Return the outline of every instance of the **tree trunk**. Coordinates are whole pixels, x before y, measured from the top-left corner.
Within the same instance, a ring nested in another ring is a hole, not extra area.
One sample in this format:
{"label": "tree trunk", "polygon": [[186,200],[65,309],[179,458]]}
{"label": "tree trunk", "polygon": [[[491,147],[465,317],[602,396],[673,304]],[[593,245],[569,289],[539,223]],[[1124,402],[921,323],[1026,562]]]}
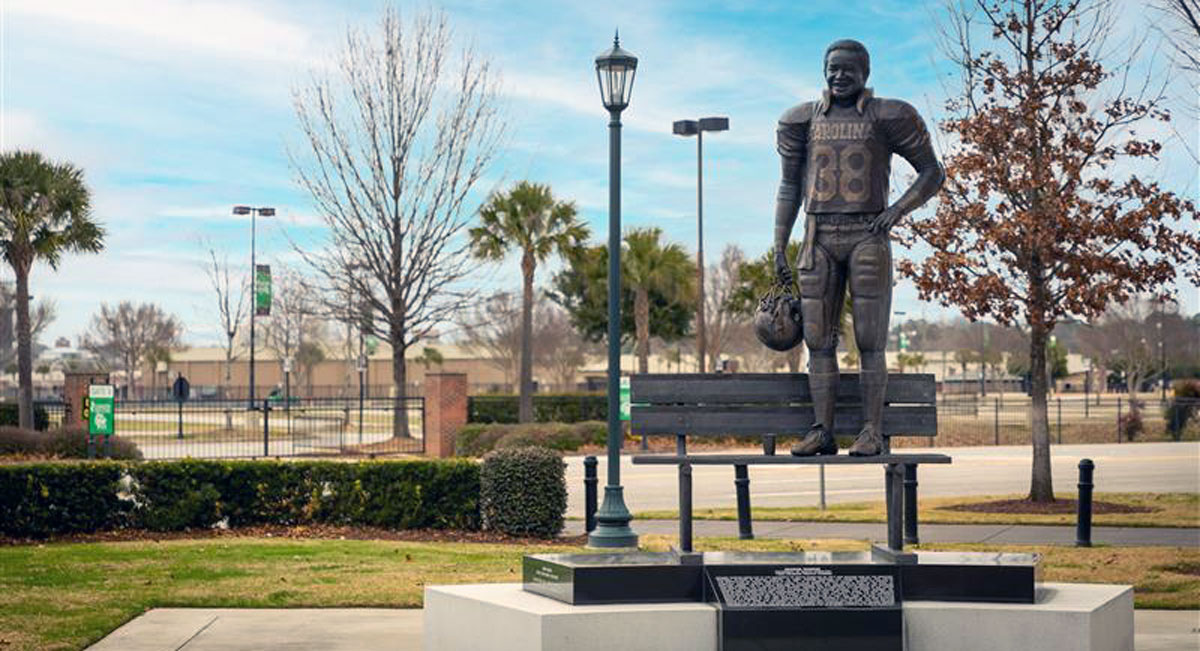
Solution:
{"label": "tree trunk", "polygon": [[16,278],[17,295],[16,300],[18,357],[18,378],[19,428],[24,429],[33,429],[32,343],[29,304],[28,277],[30,265],[15,261],[13,265]]}
{"label": "tree trunk", "polygon": [[532,395],[533,391],[532,368],[532,347],[533,327],[532,323],[533,295],[533,285],[536,262],[531,251],[526,250],[522,259],[523,284],[521,338],[521,352],[519,378],[519,399],[518,422],[528,423],[533,421]]}
{"label": "tree trunk", "polygon": [[1053,502],[1054,498],[1050,459],[1050,444],[1047,394],[1046,345],[1049,334],[1048,330],[1041,322],[1040,314],[1031,316],[1031,341],[1030,345],[1031,393],[1032,402],[1030,415],[1032,432],[1033,454],[1030,499],[1035,502]]}
{"label": "tree trunk", "polygon": [[[221,393],[223,399],[229,399],[228,393],[231,383],[232,355],[233,339],[229,337],[226,352],[225,380],[223,389]],[[233,427],[233,418],[231,409],[225,409],[225,431],[232,431]]]}
{"label": "tree trunk", "polygon": [[398,327],[394,322],[391,334],[391,342],[393,358],[393,381],[397,394],[393,402],[393,438],[406,438],[410,436],[407,409],[407,374],[405,354],[406,350],[404,343],[402,326]]}
{"label": "tree trunk", "polygon": [[648,373],[648,359],[650,347],[649,338],[649,318],[648,291],[639,287],[635,294],[635,304],[634,308],[636,339],[639,373]]}

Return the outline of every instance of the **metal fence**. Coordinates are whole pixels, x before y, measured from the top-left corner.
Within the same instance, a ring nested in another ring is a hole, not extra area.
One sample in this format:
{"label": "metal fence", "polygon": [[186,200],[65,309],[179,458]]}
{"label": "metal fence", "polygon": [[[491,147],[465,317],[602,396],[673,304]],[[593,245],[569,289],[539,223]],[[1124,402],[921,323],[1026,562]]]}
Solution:
{"label": "metal fence", "polygon": [[[1064,394],[1048,398],[1048,424],[1052,444],[1123,443],[1133,441],[1195,440],[1200,438],[1200,398],[1169,398],[1163,403],[1158,394],[1140,394],[1136,400],[1136,410],[1132,409],[1128,395]],[[938,402],[938,434],[932,445],[947,446],[1022,445],[1031,441],[1031,399],[1024,394],[1006,393],[986,395],[940,396]],[[896,446],[926,446],[932,441],[916,437],[893,439]],[[1185,426],[1180,427],[1182,410],[1190,408],[1194,414]]]}
{"label": "metal fence", "polygon": [[[245,400],[191,400],[184,402],[161,400],[117,400],[115,407],[115,434],[135,443],[146,459],[287,457],[333,455],[364,455],[402,453],[422,453],[424,449],[424,399],[419,397],[402,398],[322,399],[262,400],[252,406]],[[63,423],[64,409],[61,403],[37,403],[48,411],[51,428]]]}

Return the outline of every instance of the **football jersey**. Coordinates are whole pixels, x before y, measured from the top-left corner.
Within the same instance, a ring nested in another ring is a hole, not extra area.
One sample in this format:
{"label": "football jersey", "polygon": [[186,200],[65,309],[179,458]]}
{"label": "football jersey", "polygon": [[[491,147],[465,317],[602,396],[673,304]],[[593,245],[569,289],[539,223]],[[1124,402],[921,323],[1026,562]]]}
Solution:
{"label": "football jersey", "polygon": [[781,119],[778,128],[778,151],[783,158],[784,179],[803,186],[807,213],[879,213],[887,207],[891,153],[898,153],[919,169],[926,163],[936,161],[924,122],[912,106],[900,100],[873,98],[870,89],[865,89],[857,104],[851,107],[837,107],[829,101],[828,94],[820,101],[801,104],[787,111]]}

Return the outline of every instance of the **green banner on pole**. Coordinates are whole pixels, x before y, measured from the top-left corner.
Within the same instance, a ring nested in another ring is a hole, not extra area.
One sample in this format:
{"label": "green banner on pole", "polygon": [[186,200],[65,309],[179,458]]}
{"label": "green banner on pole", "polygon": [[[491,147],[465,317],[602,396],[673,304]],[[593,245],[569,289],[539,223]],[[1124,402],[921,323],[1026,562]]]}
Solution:
{"label": "green banner on pole", "polygon": [[620,420],[627,421],[631,420],[631,398],[630,381],[629,377],[621,377],[619,391],[619,406]]}
{"label": "green banner on pole", "polygon": [[257,265],[255,276],[255,311],[256,316],[269,316],[272,302],[272,283],[270,269],[270,265]]}
{"label": "green banner on pole", "polygon": [[112,385],[89,385],[89,393],[88,418],[90,435],[95,436],[102,435],[107,437],[114,434],[114,422],[115,418],[114,397],[115,393]]}

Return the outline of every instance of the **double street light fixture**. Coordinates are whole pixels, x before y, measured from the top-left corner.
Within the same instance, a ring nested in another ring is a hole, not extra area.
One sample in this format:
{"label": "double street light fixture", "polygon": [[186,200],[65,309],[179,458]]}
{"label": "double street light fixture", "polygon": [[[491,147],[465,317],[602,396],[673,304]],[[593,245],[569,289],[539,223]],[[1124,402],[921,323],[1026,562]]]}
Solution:
{"label": "double street light fixture", "polygon": [[233,215],[251,215],[251,262],[252,294],[254,298],[254,304],[250,312],[250,350],[249,373],[249,409],[255,409],[255,320],[257,311],[258,269],[256,263],[256,216],[270,217],[275,215],[275,209],[271,207],[253,207],[242,205],[233,206]]}
{"label": "double street light fixture", "polygon": [[707,352],[704,278],[705,276],[703,239],[703,135],[705,131],[716,132],[729,130],[729,121],[728,117],[708,117],[697,120],[681,120],[673,122],[673,134],[681,136],[697,136],[697,231],[698,243],[697,266],[698,292],[697,321],[697,353],[699,365],[699,372],[704,373],[708,371]]}
{"label": "double street light fixture", "polygon": [[608,324],[607,479],[603,502],[596,514],[596,527],[589,535],[589,547],[628,548],[637,546],[638,537],[628,525],[632,517],[624,502],[620,478],[620,449],[622,441],[622,430],[619,418],[620,348],[620,246],[621,236],[620,213],[620,177],[621,111],[628,106],[638,61],[635,56],[621,48],[617,34],[610,49],[603,52],[594,59],[603,106],[610,112],[609,132],[610,150],[609,217]]}

